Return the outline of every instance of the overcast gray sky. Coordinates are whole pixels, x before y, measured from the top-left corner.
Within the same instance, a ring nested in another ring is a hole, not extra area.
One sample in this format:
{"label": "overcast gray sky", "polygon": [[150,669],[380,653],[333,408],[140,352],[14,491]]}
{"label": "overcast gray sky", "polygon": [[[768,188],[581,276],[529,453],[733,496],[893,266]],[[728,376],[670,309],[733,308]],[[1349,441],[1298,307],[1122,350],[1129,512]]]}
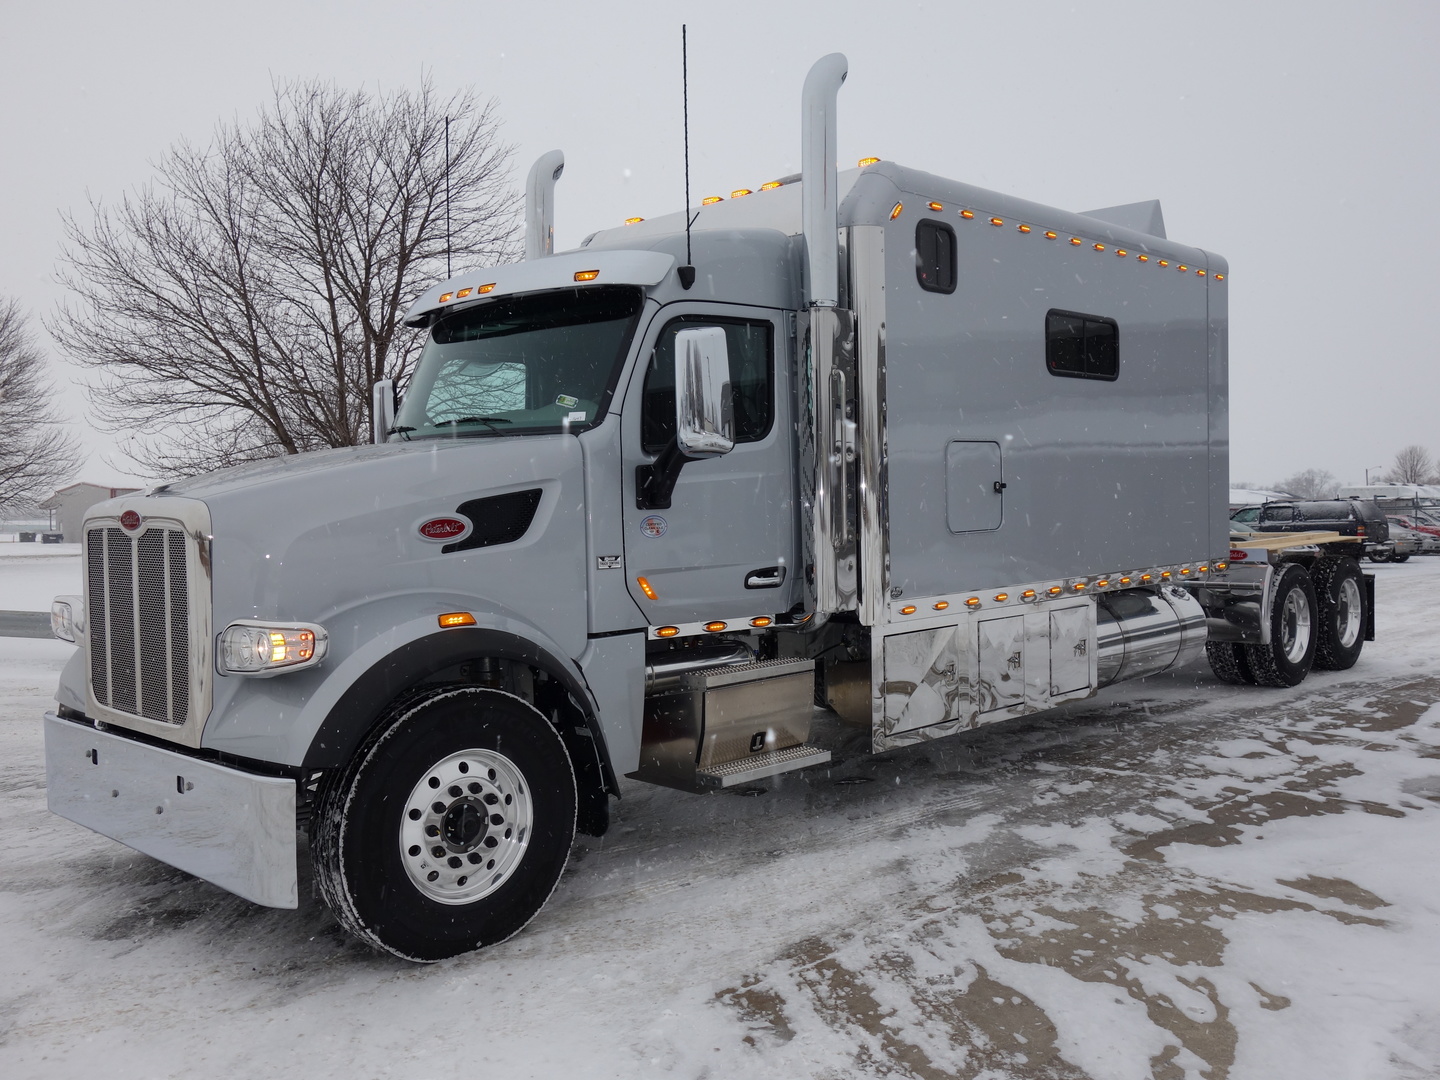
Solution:
{"label": "overcast gray sky", "polygon": [[[847,53],[851,72],[838,101],[841,166],[869,154],[1075,211],[1159,197],[1171,238],[1223,254],[1231,264],[1232,478],[1265,483],[1312,466],[1354,483],[1410,442],[1440,453],[1440,396],[1434,316],[1440,151],[1440,5],[1433,2],[976,3],[638,2],[520,4],[158,0],[48,4],[4,0],[0,57],[0,295],[18,296],[38,318],[60,298],[53,278],[62,210],[88,216],[87,197],[110,201],[150,178],[154,163],[178,137],[206,142],[218,119],[254,116],[276,79],[325,77],[345,86],[414,87],[427,72],[442,93],[468,85],[497,100],[519,185],[536,155],[560,147],[568,165],[557,191],[557,244],[569,248],[594,229],[678,209],[682,198],[680,24],[689,22],[693,194],[724,193],[798,170],[799,90],[809,63],[830,50]],[[110,438],[80,428],[93,455],[81,478],[116,483],[125,467]],[[56,360],[56,379],[72,387],[79,373]],[[81,415],[85,399],[72,389],[64,403]]]}

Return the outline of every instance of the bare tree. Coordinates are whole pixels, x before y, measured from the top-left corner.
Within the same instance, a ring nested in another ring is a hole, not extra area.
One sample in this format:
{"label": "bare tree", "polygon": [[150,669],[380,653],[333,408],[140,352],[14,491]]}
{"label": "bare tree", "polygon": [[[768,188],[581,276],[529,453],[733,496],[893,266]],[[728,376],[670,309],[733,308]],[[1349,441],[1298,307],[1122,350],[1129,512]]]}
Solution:
{"label": "bare tree", "polygon": [[127,435],[125,450],[156,473],[189,473],[263,457],[363,442],[369,429],[369,387],[380,378],[404,379],[416,360],[420,338],[400,323],[407,305],[424,286],[445,275],[451,257],[461,264],[509,261],[516,254],[519,199],[508,174],[512,148],[500,141],[494,107],[466,92],[441,101],[429,85],[378,96],[317,82],[277,85],[271,102],[251,125],[221,124],[208,148],[179,142],[160,163],[154,183],[125,197],[112,209],[94,203],[88,228],[70,217],[60,279],[77,301],[61,308],[49,328],[71,357],[97,370],[92,401],[103,425]]}
{"label": "bare tree", "polygon": [[1280,491],[1286,492],[1300,499],[1313,500],[1334,498],[1339,488],[1339,481],[1334,475],[1327,471],[1319,469],[1307,469],[1277,482],[1275,488]]}
{"label": "bare tree", "polygon": [[1422,446],[1415,444],[1404,447],[1397,453],[1394,466],[1387,476],[1387,482],[1402,484],[1426,484],[1434,481],[1436,469],[1430,453]]}
{"label": "bare tree", "polygon": [[51,402],[52,388],[45,374],[45,359],[28,328],[27,321],[16,300],[0,301],[0,509],[28,508],[74,473],[80,457],[74,440],[58,426],[60,421]]}

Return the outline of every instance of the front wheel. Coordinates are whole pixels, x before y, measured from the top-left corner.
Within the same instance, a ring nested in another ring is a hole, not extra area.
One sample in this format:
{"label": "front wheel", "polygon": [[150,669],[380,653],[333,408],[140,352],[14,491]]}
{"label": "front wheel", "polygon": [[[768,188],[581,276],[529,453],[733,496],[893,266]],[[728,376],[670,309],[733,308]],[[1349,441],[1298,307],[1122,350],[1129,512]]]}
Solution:
{"label": "front wheel", "polygon": [[1271,642],[1265,645],[1244,645],[1245,653],[1256,685],[1280,687],[1295,686],[1305,678],[1313,665],[1317,643],[1317,598],[1310,576],[1303,566],[1294,563],[1283,566],[1272,581],[1270,620]]}
{"label": "front wheel", "polygon": [[524,927],[549,898],[567,861],[576,828],[576,788],[572,768],[560,736],[537,710],[521,699],[492,689],[462,688],[431,696],[383,724],[349,764],[322,786],[317,807],[313,859],[322,895],[346,929],[371,945],[413,961],[430,962],[503,941]]}
{"label": "front wheel", "polygon": [[1363,578],[1357,563],[1351,558],[1326,558],[1317,561],[1312,569],[1312,578],[1317,599],[1319,632],[1314,663],[1315,668],[1331,670],[1347,670],[1356,663],[1363,649],[1366,606]]}

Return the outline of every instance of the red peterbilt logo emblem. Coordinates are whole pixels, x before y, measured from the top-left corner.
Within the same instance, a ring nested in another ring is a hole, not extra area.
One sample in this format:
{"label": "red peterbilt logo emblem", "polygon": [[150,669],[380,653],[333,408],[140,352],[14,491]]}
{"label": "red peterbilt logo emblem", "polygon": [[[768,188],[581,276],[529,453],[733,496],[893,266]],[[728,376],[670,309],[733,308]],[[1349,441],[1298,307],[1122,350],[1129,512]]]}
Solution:
{"label": "red peterbilt logo emblem", "polygon": [[139,529],[142,523],[142,519],[140,514],[133,510],[127,510],[121,515],[119,520],[120,524],[125,530],[133,532]]}
{"label": "red peterbilt logo emblem", "polygon": [[419,524],[417,530],[423,539],[442,542],[458,539],[469,533],[471,526],[470,522],[462,518],[451,516],[428,519]]}
{"label": "red peterbilt logo emblem", "polygon": [[1248,559],[1248,552],[1241,549],[1231,549],[1230,554],[1230,561],[1234,562],[1243,561]]}

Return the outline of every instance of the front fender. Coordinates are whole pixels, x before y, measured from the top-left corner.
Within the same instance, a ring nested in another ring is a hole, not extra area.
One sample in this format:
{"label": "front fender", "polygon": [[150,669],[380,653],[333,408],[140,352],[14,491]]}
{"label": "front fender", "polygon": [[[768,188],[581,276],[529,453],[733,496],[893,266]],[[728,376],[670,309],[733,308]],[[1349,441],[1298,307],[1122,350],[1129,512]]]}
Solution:
{"label": "front fender", "polygon": [[[386,599],[348,614],[354,626],[378,627],[375,633],[354,639],[354,646],[337,654],[335,649],[319,667],[263,680],[231,676],[243,681],[206,725],[201,745],[216,752],[309,769],[331,768],[343,764],[384,709],[398,694],[422,679],[470,657],[490,656],[520,661],[542,669],[561,682],[585,711],[605,759],[596,703],[576,663],[548,635],[513,613],[475,611],[462,601],[431,596]],[[470,610],[477,620],[476,626],[441,630],[436,622],[439,612]]]}

